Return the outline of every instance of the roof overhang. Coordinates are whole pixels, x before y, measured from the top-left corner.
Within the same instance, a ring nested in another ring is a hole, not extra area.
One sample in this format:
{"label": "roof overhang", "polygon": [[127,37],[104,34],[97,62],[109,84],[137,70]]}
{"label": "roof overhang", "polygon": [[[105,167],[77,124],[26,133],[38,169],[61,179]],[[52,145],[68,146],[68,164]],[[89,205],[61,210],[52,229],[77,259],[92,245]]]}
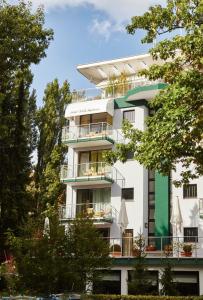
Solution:
{"label": "roof overhang", "polygon": [[113,116],[114,112],[114,103],[113,99],[102,99],[100,100],[96,100],[86,101],[74,103],[69,104],[66,109],[65,113],[65,117],[68,118],[84,115],[91,114],[106,112],[110,115]]}
{"label": "roof overhang", "polygon": [[163,83],[159,83],[157,84],[149,85],[137,87],[129,91],[125,97],[125,100],[128,101],[138,100],[143,99],[148,100],[153,99],[156,95],[160,93],[160,91],[166,88],[167,84]]}
{"label": "roof overhang", "polygon": [[117,77],[122,73],[124,72],[127,76],[132,76],[137,74],[137,72],[143,69],[148,69],[153,63],[160,64],[164,62],[160,60],[154,61],[151,55],[149,54],[143,54],[145,55],[140,55],[123,58],[99,62],[92,63],[88,64],[78,65],[77,68],[78,71],[94,84],[98,84],[108,79],[113,76]]}

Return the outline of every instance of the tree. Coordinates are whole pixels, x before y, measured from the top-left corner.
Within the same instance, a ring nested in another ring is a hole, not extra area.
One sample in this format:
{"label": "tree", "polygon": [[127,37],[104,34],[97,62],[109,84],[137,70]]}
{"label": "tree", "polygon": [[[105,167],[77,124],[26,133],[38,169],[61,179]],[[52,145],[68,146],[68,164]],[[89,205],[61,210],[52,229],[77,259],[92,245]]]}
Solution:
{"label": "tree", "polygon": [[134,250],[136,253],[136,263],[132,272],[132,277],[131,279],[128,283],[128,290],[129,294],[138,295],[144,295],[151,294],[153,287],[151,282],[149,279],[149,273],[146,267],[146,261],[145,256],[146,258],[145,247],[145,240],[141,234],[139,234],[137,238],[136,238],[134,242],[135,246],[134,245]]}
{"label": "tree", "polygon": [[29,90],[31,83],[32,77],[28,69],[17,74],[11,91],[3,95],[2,96],[1,108],[0,113],[1,117],[0,126],[1,135],[0,140],[0,163],[1,167],[0,172],[0,180],[1,184],[0,189],[0,204],[1,208],[0,225],[0,235],[4,234],[7,230],[9,228],[17,233],[20,225],[26,217],[28,211],[31,204],[31,198],[29,193],[27,192],[26,187],[29,182],[29,178],[31,170],[31,164],[30,157],[33,150],[33,146],[35,138],[35,131],[32,126],[34,121],[32,116],[35,112],[35,93],[29,94]]}
{"label": "tree", "polygon": [[37,123],[39,135],[37,148],[38,154],[38,161],[36,167],[36,184],[38,188],[38,203],[42,212],[46,208],[46,203],[54,204],[64,189],[62,184],[60,182],[60,167],[64,159],[67,148],[66,146],[62,144],[62,128],[65,124],[65,111],[66,105],[70,102],[71,98],[69,88],[69,84],[65,81],[60,88],[57,78],[54,81],[48,84],[45,90],[45,94],[43,100],[43,107],[38,110],[37,115]]}
{"label": "tree", "polygon": [[[146,43],[151,43],[157,36],[161,36],[166,33],[172,34],[172,39],[167,38],[158,43],[150,52],[155,61],[159,58],[163,60],[162,66],[155,64],[148,69],[140,72],[151,80],[161,79],[168,85],[149,104],[150,108],[154,110],[155,114],[147,119],[147,129],[143,132],[132,128],[128,122],[123,125],[124,136],[130,140],[128,146],[118,145],[116,152],[107,158],[111,162],[119,159],[125,162],[127,150],[135,151],[134,158],[149,169],[155,169],[164,175],[168,175],[171,170],[176,170],[177,163],[181,163],[183,167],[183,171],[181,174],[181,182],[188,182],[189,179],[203,175],[203,145],[202,141],[203,137],[202,131],[203,125],[203,78],[202,74],[203,66],[203,2],[199,0],[167,0],[166,8],[159,5],[153,6],[142,16],[135,16],[127,27],[128,33],[133,34],[139,29],[143,29],[147,31],[146,35],[141,42]],[[194,166],[193,170],[188,167],[192,164]],[[184,33],[180,35],[179,29]]]}
{"label": "tree", "polygon": [[32,8],[30,3],[27,4],[21,0],[18,5],[9,5],[5,0],[0,0],[0,55],[1,58],[0,63],[0,91],[7,90],[9,84],[14,76],[15,78],[16,71],[26,69],[30,67],[31,63],[38,64],[42,58],[46,56],[45,51],[48,47],[50,42],[53,38],[53,31],[49,29],[44,28],[44,14],[42,9],[39,7],[35,13],[31,12]]}
{"label": "tree", "polygon": [[70,292],[72,291],[85,292],[86,284],[90,280],[96,280],[101,272],[101,268],[107,268],[110,262],[108,245],[100,236],[93,224],[92,220],[82,217],[73,221],[73,223],[65,233],[64,227],[59,224],[55,213],[50,219],[50,235],[43,235],[43,218],[30,220],[30,223],[26,226],[25,235],[20,237],[15,237],[11,235],[9,239],[11,245],[19,280],[16,289],[22,292],[25,290],[31,294],[43,294],[48,295],[52,293]]}
{"label": "tree", "polygon": [[26,190],[30,179],[31,169],[31,154],[35,146],[36,134],[34,122],[34,118],[36,107],[35,100],[35,91],[30,94],[29,90],[32,82],[32,75],[29,68],[32,63],[38,63],[45,55],[45,51],[53,37],[53,30],[44,29],[44,16],[43,12],[40,8],[34,13],[31,12],[31,6],[22,2],[16,5],[10,5],[5,1],[0,1],[0,83],[0,184],[0,235],[1,239],[0,260],[4,243],[4,233],[10,228],[13,232],[17,233],[29,210],[31,200],[30,193]]}
{"label": "tree", "polygon": [[178,295],[178,292],[176,288],[176,284],[173,281],[173,275],[171,263],[168,261],[167,261],[164,267],[160,282],[161,282],[162,286],[161,293],[162,295],[173,296]]}

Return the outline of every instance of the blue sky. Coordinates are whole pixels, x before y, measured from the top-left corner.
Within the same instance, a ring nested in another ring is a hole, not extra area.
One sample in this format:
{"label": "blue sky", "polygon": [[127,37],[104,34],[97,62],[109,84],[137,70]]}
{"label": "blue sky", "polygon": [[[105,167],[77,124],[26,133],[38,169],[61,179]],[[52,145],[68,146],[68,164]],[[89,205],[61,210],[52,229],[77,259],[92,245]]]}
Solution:
{"label": "blue sky", "polygon": [[45,8],[46,27],[51,27],[54,31],[54,40],[47,51],[47,57],[41,61],[38,65],[32,66],[32,71],[34,75],[33,87],[37,92],[38,106],[42,103],[43,92],[46,84],[56,78],[58,78],[60,83],[67,79],[70,83],[71,89],[78,89],[90,87],[91,85],[84,77],[77,72],[76,67],[79,64],[140,54],[146,53],[149,47],[148,45],[142,45],[140,40],[144,32],[139,32],[133,36],[126,34],[125,26],[129,21],[132,15],[142,14],[147,9],[149,5],[162,2],[158,0],[33,0],[34,7],[42,3]]}

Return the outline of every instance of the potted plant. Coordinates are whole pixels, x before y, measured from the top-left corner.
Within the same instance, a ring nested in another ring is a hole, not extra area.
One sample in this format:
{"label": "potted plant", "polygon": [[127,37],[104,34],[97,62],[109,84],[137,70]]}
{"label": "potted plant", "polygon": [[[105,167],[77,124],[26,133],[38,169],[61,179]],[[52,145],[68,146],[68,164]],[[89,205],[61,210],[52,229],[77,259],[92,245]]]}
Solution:
{"label": "potted plant", "polygon": [[182,250],[181,255],[187,257],[191,257],[192,255],[192,245],[190,244],[183,244],[183,248],[182,246],[183,252]]}
{"label": "potted plant", "polygon": [[173,245],[169,244],[168,244],[164,246],[164,254],[167,256],[171,256],[173,252]]}
{"label": "potted plant", "polygon": [[117,244],[115,244],[111,246],[110,249],[110,253],[112,257],[120,257],[122,253],[121,252],[121,246]]}

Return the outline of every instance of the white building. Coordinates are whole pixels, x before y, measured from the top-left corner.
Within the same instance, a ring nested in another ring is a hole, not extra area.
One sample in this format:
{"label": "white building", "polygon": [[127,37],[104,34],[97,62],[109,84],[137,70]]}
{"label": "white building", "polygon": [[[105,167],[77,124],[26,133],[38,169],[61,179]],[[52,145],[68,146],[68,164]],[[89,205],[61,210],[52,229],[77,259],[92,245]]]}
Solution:
{"label": "white building", "polygon": [[[182,256],[180,246],[176,246],[171,253],[170,259],[174,267],[174,281],[178,282],[178,287],[183,294],[203,294],[203,238],[203,221],[201,217],[203,213],[203,178],[191,181],[189,185],[179,188],[172,186],[170,177],[164,177],[156,172],[149,171],[132,159],[132,153],[128,154],[129,158],[126,163],[117,162],[111,167],[106,165],[103,160],[102,154],[115,146],[116,142],[124,142],[121,129],[123,119],[128,119],[134,127],[143,130],[145,126],[145,120],[149,113],[148,103],[166,84],[159,82],[151,82],[143,78],[137,77],[137,72],[143,68],[148,68],[153,62],[150,54],[137,56],[77,66],[78,71],[96,85],[95,89],[82,90],[73,92],[72,103],[67,106],[65,115],[70,125],[63,130],[63,142],[69,145],[68,158],[68,166],[62,166],[61,180],[67,185],[66,204],[61,213],[61,221],[65,224],[83,211],[92,215],[96,226],[103,236],[109,239],[110,246],[119,244],[121,249],[119,256],[114,259],[114,266],[111,272],[105,275],[102,287],[95,287],[95,291],[128,294],[128,281],[130,277],[130,271],[136,259],[133,255],[133,237],[140,233],[146,237],[146,244],[155,246],[147,248],[147,260],[156,289],[160,288],[158,281],[164,262],[164,248],[168,245],[178,241],[188,243],[194,246],[191,257]],[[172,227],[170,223],[172,205],[176,200],[177,195],[182,219],[180,230]],[[122,200],[124,200],[127,213],[128,224],[122,227],[119,221],[119,216]],[[179,168],[177,173],[170,174],[173,179],[178,177]]]}

